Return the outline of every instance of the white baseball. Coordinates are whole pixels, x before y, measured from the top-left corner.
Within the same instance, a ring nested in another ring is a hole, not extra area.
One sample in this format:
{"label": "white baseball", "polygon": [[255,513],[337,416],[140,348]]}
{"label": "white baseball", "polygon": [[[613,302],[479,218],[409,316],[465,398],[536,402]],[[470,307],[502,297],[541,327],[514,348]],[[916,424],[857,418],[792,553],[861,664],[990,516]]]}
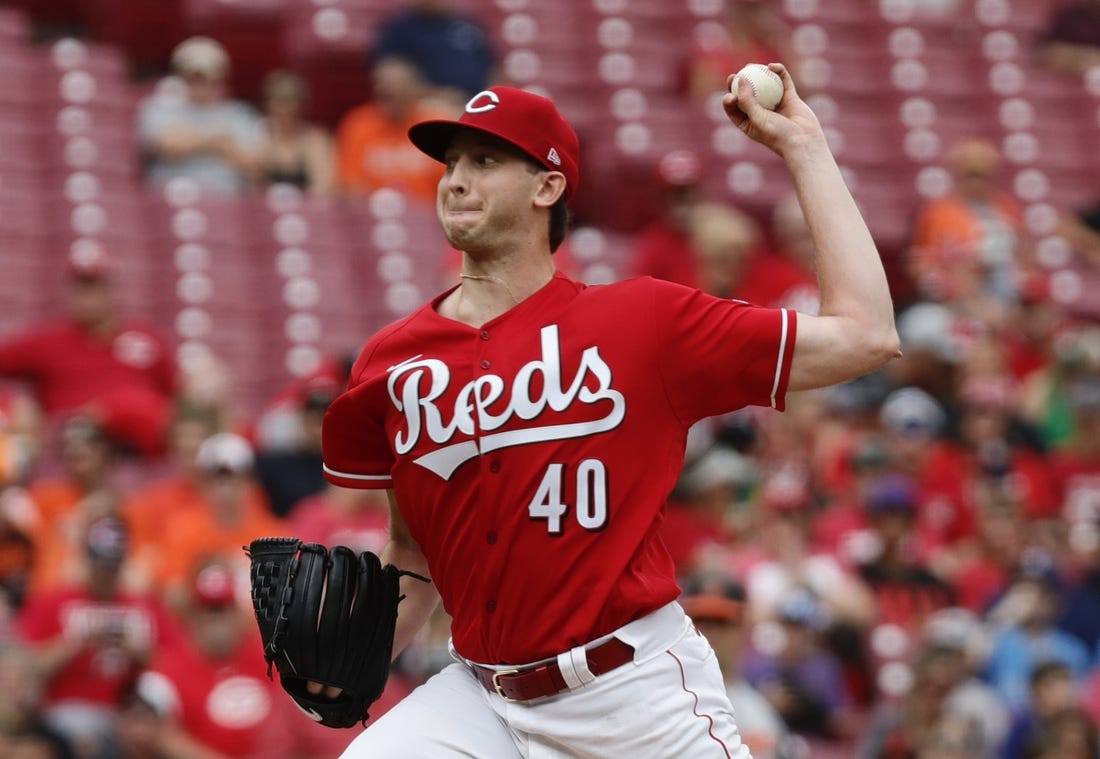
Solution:
{"label": "white baseball", "polygon": [[737,93],[740,78],[745,77],[752,87],[755,96],[760,105],[769,110],[775,110],[782,98],[784,90],[782,80],[779,75],[765,65],[753,63],[745,66],[737,73],[731,83],[731,92]]}

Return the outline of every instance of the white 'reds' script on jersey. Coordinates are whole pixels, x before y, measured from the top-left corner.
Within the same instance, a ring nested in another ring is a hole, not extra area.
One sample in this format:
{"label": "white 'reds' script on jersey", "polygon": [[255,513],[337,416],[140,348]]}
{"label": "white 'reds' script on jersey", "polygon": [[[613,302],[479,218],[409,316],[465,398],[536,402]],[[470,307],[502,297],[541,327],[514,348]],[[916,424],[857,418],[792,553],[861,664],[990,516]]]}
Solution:
{"label": "white 'reds' script on jersey", "polygon": [[[396,453],[404,455],[416,447],[423,432],[441,448],[417,457],[414,462],[446,480],[464,463],[481,454],[527,443],[582,437],[611,430],[620,424],[626,413],[625,397],[612,387],[612,372],[595,345],[584,349],[576,374],[565,387],[563,383],[558,325],[548,325],[541,330],[541,357],[523,365],[512,381],[510,390],[505,379],[493,374],[482,375],[463,386],[455,397],[453,408],[440,409],[435,402],[448,391],[451,379],[449,367],[441,360],[416,356],[390,368],[388,384],[389,394],[397,410],[404,414],[407,427],[395,436]],[[561,424],[543,423],[518,429],[495,432],[516,417],[525,421],[539,419],[547,409],[559,413],[568,409],[576,402],[591,406],[603,401],[612,402],[606,414],[597,419]],[[539,397],[532,398],[532,384],[535,376],[542,376],[542,388]],[[446,445],[458,432],[475,439]],[[489,408],[507,396],[507,404],[496,414]],[[595,379],[596,388],[586,387],[589,376]],[[483,433],[475,437],[475,429]]]}

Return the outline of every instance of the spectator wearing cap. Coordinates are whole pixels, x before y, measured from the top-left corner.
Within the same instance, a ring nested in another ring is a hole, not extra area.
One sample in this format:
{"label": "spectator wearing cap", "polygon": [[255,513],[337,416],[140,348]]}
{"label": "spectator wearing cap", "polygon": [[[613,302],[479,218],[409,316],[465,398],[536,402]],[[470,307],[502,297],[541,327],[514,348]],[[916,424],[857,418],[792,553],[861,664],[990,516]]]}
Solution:
{"label": "spectator wearing cap", "polygon": [[398,58],[409,62],[418,70],[431,90],[432,97],[459,106],[473,96],[490,86],[494,77],[495,52],[481,23],[476,19],[457,12],[449,0],[413,0],[383,20],[369,55],[371,65],[376,68],[382,60]]}
{"label": "spectator wearing cap", "polygon": [[146,178],[152,185],[161,186],[176,178],[188,178],[210,193],[224,195],[240,194],[251,187],[259,144],[258,116],[251,107],[228,96],[229,57],[222,45],[208,37],[197,36],[185,40],[174,49],[171,58],[172,68],[183,84],[183,93],[169,91],[156,93],[141,103],[137,123],[138,140],[146,156]]}
{"label": "spectator wearing cap", "polygon": [[717,444],[709,447],[685,468],[666,506],[661,528],[662,540],[668,549],[679,574],[685,574],[695,569],[712,552],[719,552],[749,526],[742,521],[748,506],[748,494],[758,475],[753,459],[734,450],[727,445]]}
{"label": "spectator wearing cap", "polygon": [[180,608],[186,601],[191,570],[204,559],[220,559],[235,567],[243,575],[248,569],[247,558],[240,548],[257,537],[286,535],[284,523],[271,513],[262,491],[255,479],[253,447],[244,438],[234,433],[219,432],[204,440],[196,454],[196,466],[200,473],[200,486],[203,496],[203,508],[166,519],[165,536],[157,570],[158,585],[166,594],[173,607]]}
{"label": "spectator wearing cap", "polygon": [[425,206],[433,206],[441,173],[437,163],[416,148],[409,140],[407,134],[409,127],[418,122],[435,118],[450,118],[452,111],[432,99],[419,71],[413,63],[403,58],[390,56],[378,60],[371,70],[371,100],[354,108],[344,115],[337,127],[336,138],[337,179],[340,189],[350,195],[365,195],[381,188],[391,188],[400,192],[413,202]]}
{"label": "spectator wearing cap", "polygon": [[903,355],[884,369],[896,387],[914,387],[926,392],[942,405],[951,405],[955,389],[955,379],[965,346],[965,338],[962,321],[949,306],[939,303],[926,301],[912,304],[898,315],[897,326]]}
{"label": "spectator wearing cap", "polygon": [[[114,731],[114,748],[117,759],[172,759],[164,749],[165,735],[169,728],[166,718],[157,705],[142,697],[137,691],[135,687],[131,687],[122,700],[117,713]],[[204,759],[196,755],[194,759]]]}
{"label": "spectator wearing cap", "polygon": [[860,559],[859,574],[874,593],[877,612],[876,621],[880,624],[893,624],[912,631],[919,630],[927,617],[938,610],[951,606],[954,600],[951,588],[924,566],[918,534],[915,529],[917,502],[917,485],[903,475],[887,474],[877,479],[870,487],[864,503],[871,528],[867,536],[867,552]]}
{"label": "spectator wearing cap", "polygon": [[1060,662],[1071,672],[1075,683],[1080,684],[1093,660],[1093,653],[1076,637],[1057,628],[1056,623],[1062,610],[1064,587],[1052,558],[1044,553],[1032,550],[1023,556],[1010,586],[989,612],[989,618],[1000,627],[993,636],[985,677],[1014,711],[1026,708],[1030,702],[1029,684],[1032,673],[1038,665],[1050,661]]}
{"label": "spectator wearing cap", "polygon": [[981,737],[982,750],[976,750],[973,756],[1000,757],[1002,747],[1010,731],[1012,715],[995,690],[980,677],[987,653],[989,634],[980,617],[959,607],[949,607],[933,614],[925,621],[920,640],[920,652],[931,652],[943,663],[946,691],[943,698],[941,711],[944,716],[960,718],[978,726]]}
{"label": "spectator wearing cap", "polygon": [[127,593],[120,583],[129,541],[123,521],[110,516],[90,522],[81,536],[87,570],[84,581],[49,588],[31,596],[17,619],[17,634],[28,646],[35,664],[47,679],[43,716],[48,724],[72,741],[79,757],[99,757],[109,741],[115,712],[131,679],[148,663],[156,649],[172,643],[180,633],[173,620],[154,596]]}
{"label": "spectator wearing cap", "polygon": [[805,737],[831,739],[849,739],[853,733],[851,701],[840,660],[823,645],[821,634],[828,622],[826,610],[811,592],[805,589],[796,589],[783,598],[776,622],[754,633],[754,645],[744,656],[742,668],[745,678],[764,695],[780,715],[791,731]]}
{"label": "spectator wearing cap", "polygon": [[142,454],[157,455],[163,451],[171,404],[178,387],[177,369],[172,348],[157,329],[120,315],[109,254],[99,248],[76,250],[67,263],[66,315],[25,329],[0,341],[0,377],[28,382],[49,423],[54,427],[68,415],[81,412],[101,420],[108,434],[121,445]]}
{"label": "spectator wearing cap", "polygon": [[159,738],[162,752],[173,759],[228,757],[246,759],[283,756],[283,753],[260,753],[261,736],[274,714],[275,699],[285,697],[266,676],[267,667],[254,618],[247,603],[247,582],[233,565],[216,560],[199,562],[189,573],[185,603],[186,632],[170,646],[162,647],[148,669],[138,678],[134,693],[161,714],[166,723]]}
{"label": "spectator wearing cap", "polygon": [[941,302],[964,302],[971,308],[976,300],[992,300],[1014,305],[1017,298],[1016,287],[1021,245],[1024,239],[1022,212],[1017,202],[999,186],[1001,155],[992,143],[979,139],[967,139],[954,146],[949,159],[955,187],[943,196],[925,201],[917,210],[910,246],[911,277],[922,297]]}
{"label": "spectator wearing cap", "polygon": [[700,633],[707,638],[715,652],[726,684],[726,690],[737,717],[739,734],[755,759],[792,759],[795,755],[793,741],[782,718],[768,700],[741,675],[740,658],[744,649],[745,601],[743,588],[733,579],[724,575],[699,574],[690,575],[685,581],[680,602]]}
{"label": "spectator wearing cap", "polygon": [[928,554],[929,568],[938,575],[948,577],[953,573],[962,542],[972,538],[975,531],[975,517],[956,477],[942,475],[937,468],[945,461],[952,461],[951,455],[942,451],[945,445],[943,437],[948,417],[942,405],[928,393],[916,387],[902,387],[889,393],[880,408],[879,421],[892,470],[908,477],[918,487],[916,523],[921,542]]}
{"label": "spectator wearing cap", "polygon": [[702,162],[696,153],[685,149],[676,149],[664,155],[655,167],[659,198],[657,211],[652,218],[636,235],[631,253],[631,273],[636,276],[648,276],[692,286],[698,286],[698,276],[691,236],[691,222],[693,210],[699,203],[703,176]]}

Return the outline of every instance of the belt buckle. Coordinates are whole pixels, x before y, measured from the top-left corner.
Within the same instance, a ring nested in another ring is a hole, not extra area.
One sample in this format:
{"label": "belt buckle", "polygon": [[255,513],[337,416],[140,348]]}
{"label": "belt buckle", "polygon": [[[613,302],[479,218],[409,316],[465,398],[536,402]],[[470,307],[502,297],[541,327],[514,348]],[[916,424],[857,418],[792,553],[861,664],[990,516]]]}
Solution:
{"label": "belt buckle", "polygon": [[503,691],[502,687],[499,680],[501,676],[519,674],[519,669],[509,669],[505,670],[494,671],[491,680],[492,685],[497,695],[507,702],[519,703],[519,700],[508,697]]}

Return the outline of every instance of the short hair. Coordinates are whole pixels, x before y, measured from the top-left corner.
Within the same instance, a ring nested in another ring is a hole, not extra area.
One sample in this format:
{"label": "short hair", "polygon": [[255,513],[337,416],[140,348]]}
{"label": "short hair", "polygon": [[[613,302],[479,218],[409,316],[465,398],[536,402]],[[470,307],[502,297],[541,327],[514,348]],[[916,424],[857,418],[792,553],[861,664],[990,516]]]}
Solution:
{"label": "short hair", "polygon": [[1030,686],[1034,688],[1038,687],[1042,684],[1056,678],[1072,678],[1072,671],[1068,665],[1058,660],[1049,659],[1040,662],[1032,668],[1030,675]]}
{"label": "short hair", "polygon": [[[571,220],[566,200],[566,194],[564,191],[551,208],[548,231],[549,245],[551,253],[555,252],[563,242],[567,234]],[[529,170],[534,174],[549,170],[529,155],[523,154],[526,156]]]}
{"label": "short hair", "polygon": [[549,241],[551,253],[555,252],[560,246],[566,237],[570,223],[570,214],[564,194],[552,205],[549,223]]}

